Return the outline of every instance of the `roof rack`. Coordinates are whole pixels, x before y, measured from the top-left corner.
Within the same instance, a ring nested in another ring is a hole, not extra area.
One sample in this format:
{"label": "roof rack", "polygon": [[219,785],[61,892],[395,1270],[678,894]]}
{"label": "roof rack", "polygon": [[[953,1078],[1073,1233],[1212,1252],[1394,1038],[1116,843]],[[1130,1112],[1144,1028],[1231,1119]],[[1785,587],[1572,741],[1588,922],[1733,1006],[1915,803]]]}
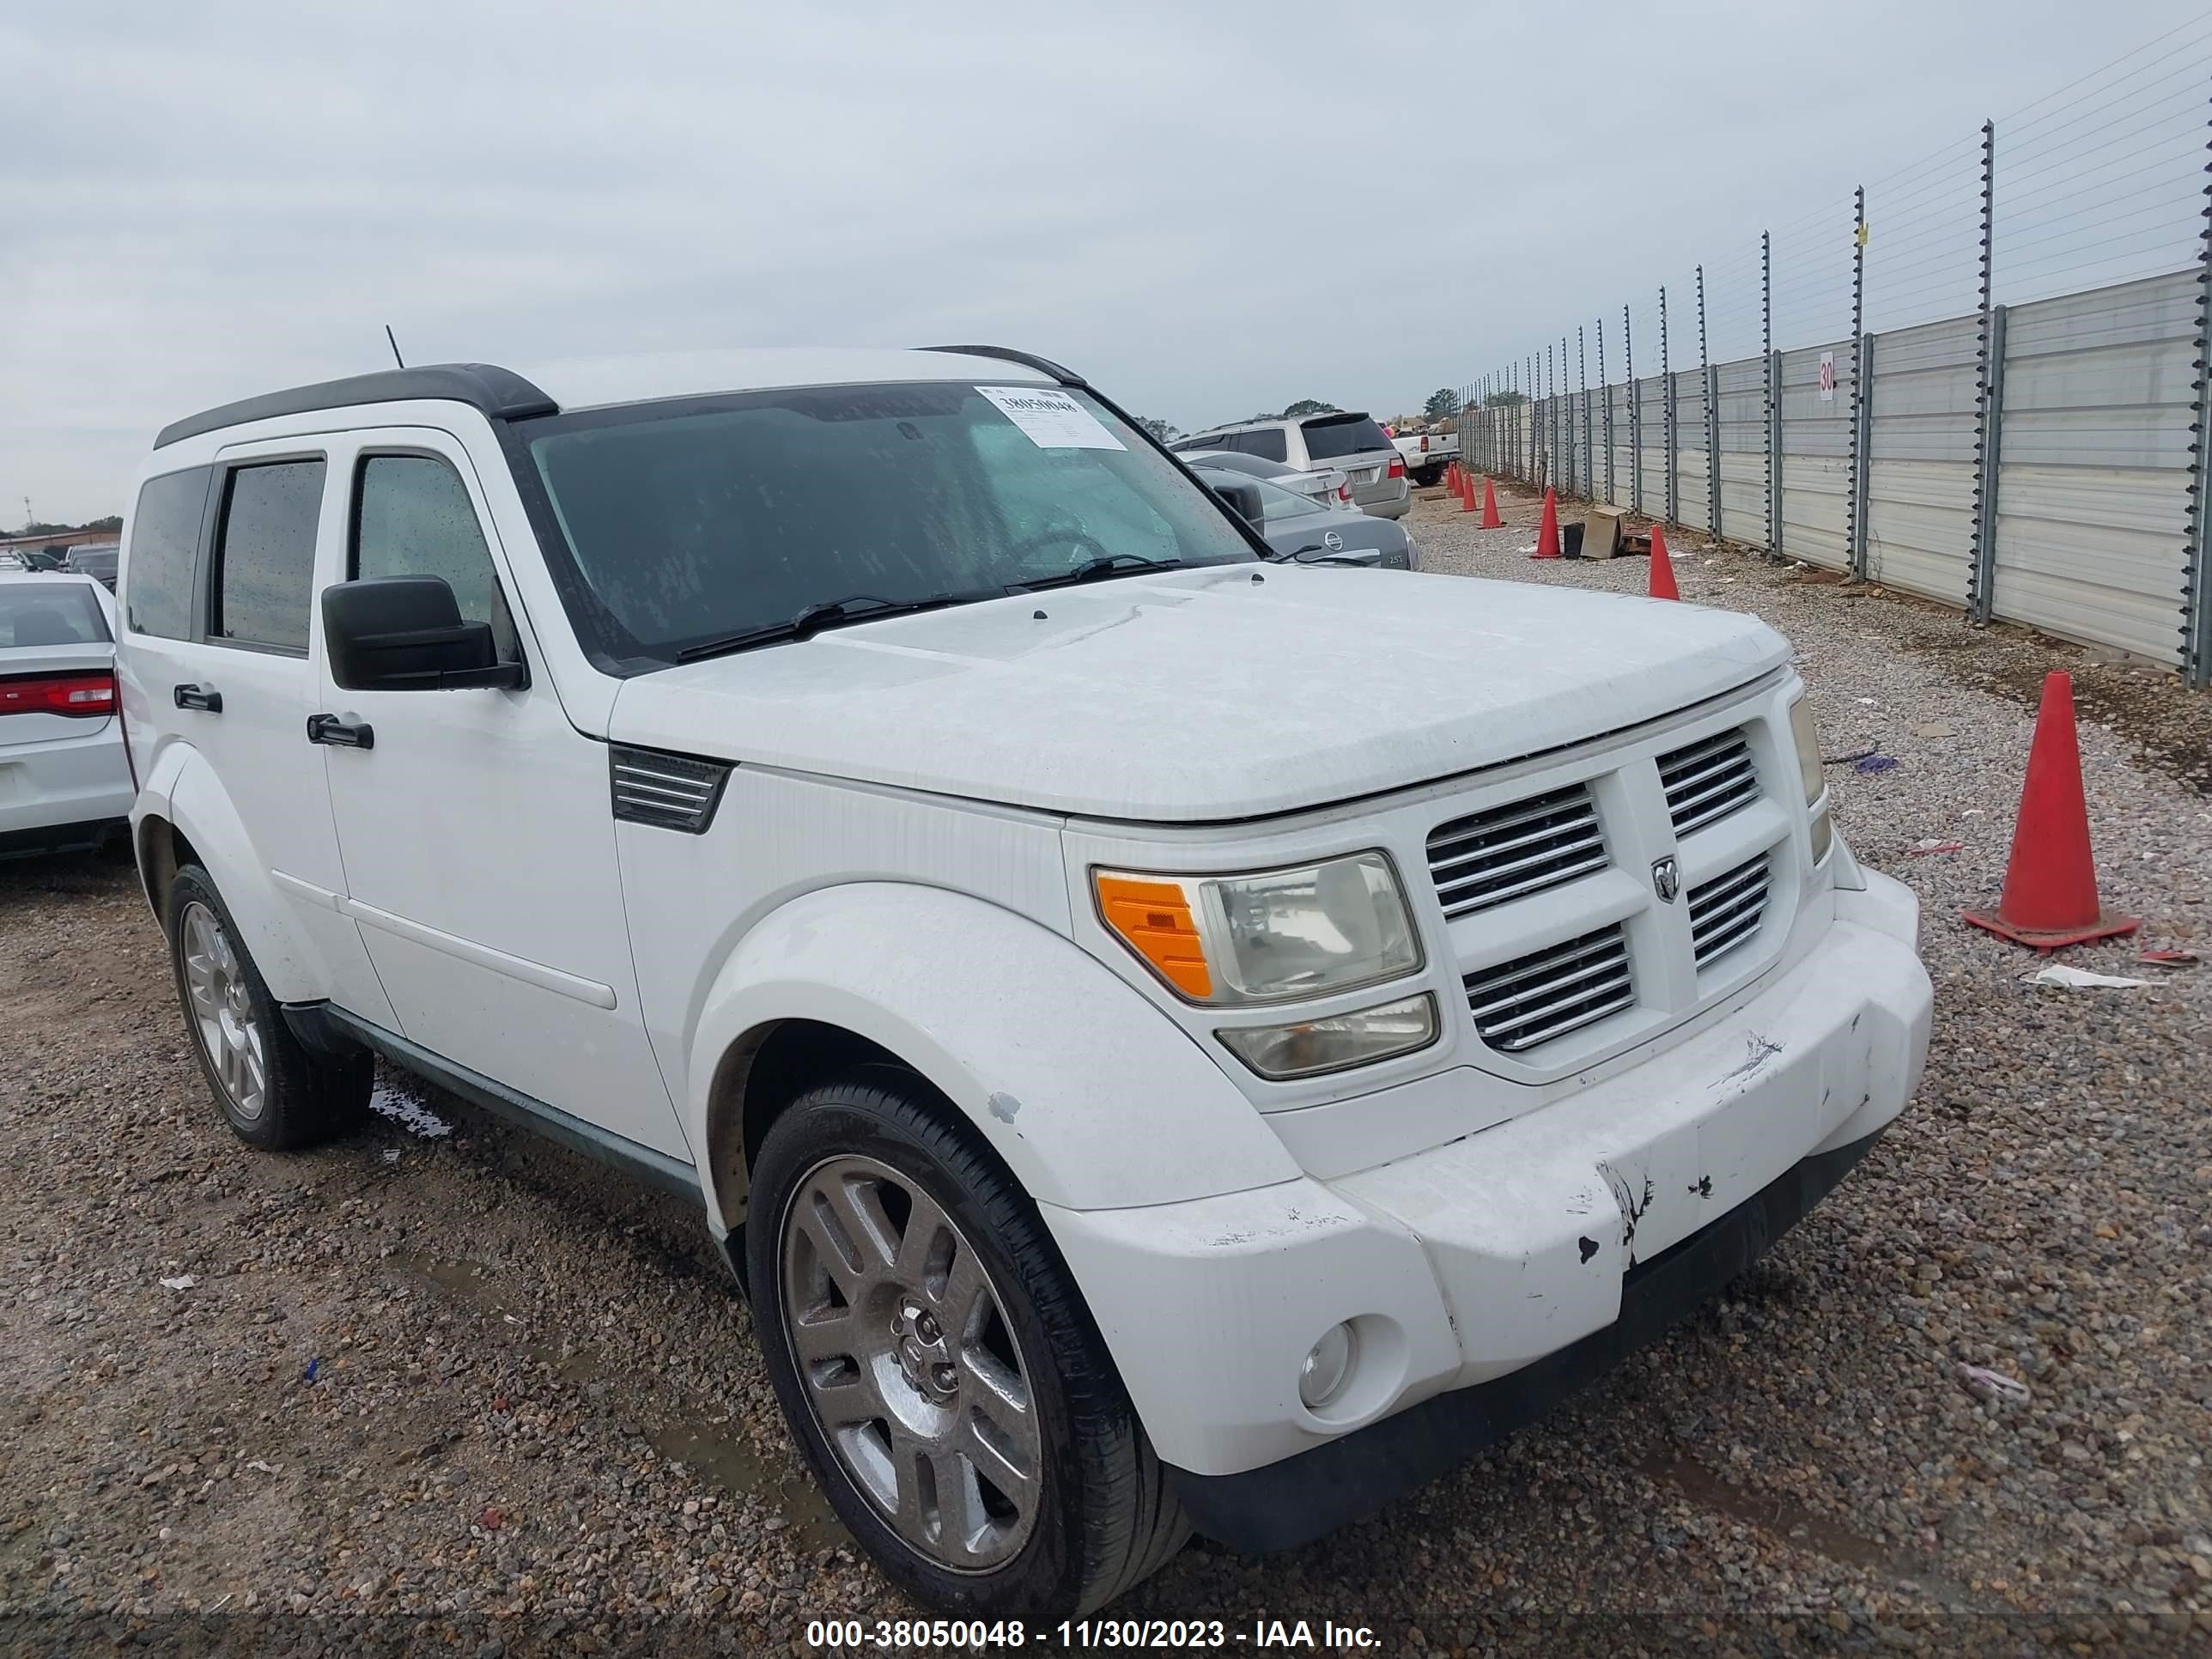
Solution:
{"label": "roof rack", "polygon": [[1064,367],[1042,357],[1015,349],[986,344],[926,346],[918,349],[928,351],[994,358],[1014,362],[1046,374],[1062,386],[1088,388],[1088,383],[1079,375]]}
{"label": "roof rack", "polygon": [[365,404],[422,399],[454,401],[471,406],[493,419],[520,419],[559,412],[558,404],[538,386],[511,371],[495,365],[465,363],[385,370],[264,394],[212,408],[168,424],[155,437],[156,449],[192,436],[264,419]]}

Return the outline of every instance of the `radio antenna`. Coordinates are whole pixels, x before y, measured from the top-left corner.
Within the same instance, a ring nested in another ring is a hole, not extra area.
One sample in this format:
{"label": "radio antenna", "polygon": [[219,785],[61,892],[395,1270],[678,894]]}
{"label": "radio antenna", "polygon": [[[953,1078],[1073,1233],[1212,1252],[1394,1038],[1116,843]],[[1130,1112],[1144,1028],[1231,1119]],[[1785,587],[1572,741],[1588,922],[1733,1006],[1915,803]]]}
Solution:
{"label": "radio antenna", "polygon": [[384,327],[396,364],[403,370],[405,366],[394,337],[391,325],[387,323]]}

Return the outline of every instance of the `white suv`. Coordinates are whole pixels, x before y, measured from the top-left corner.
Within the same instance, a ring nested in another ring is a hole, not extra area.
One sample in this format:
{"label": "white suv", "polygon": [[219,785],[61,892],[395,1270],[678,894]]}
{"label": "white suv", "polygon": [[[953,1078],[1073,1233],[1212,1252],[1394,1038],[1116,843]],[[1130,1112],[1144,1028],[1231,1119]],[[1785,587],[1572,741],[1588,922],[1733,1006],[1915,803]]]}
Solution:
{"label": "white suv", "polygon": [[846,1523],[890,1576],[924,1601],[994,1617],[1095,1607],[1154,1569],[1193,1528],[1241,1550],[1298,1543],[1433,1476],[1650,1337],[1746,1266],[1863,1156],[1916,1086],[1931,1011],[1909,892],[1858,867],[1829,823],[1816,747],[1784,641],[1749,616],[1528,586],[1274,564],[1237,516],[1079,377],[1024,355],[975,346],[925,352],[776,352],[385,372],[217,408],[164,430],[134,492],[123,561],[122,702],[137,760],[136,850],[215,1100],[242,1139],[283,1150],[333,1133],[363,1104],[372,1054],[697,1200],[752,1299],[768,1368],[794,1432]]}
{"label": "white suv", "polygon": [[1275,419],[1215,428],[1176,441],[1176,451],[1186,454],[1204,450],[1223,450],[1250,455],[1307,472],[1336,471],[1345,474],[1352,489],[1352,504],[1373,515],[1396,520],[1410,510],[1411,491],[1406,459],[1378,424],[1365,413],[1332,411],[1298,418]]}

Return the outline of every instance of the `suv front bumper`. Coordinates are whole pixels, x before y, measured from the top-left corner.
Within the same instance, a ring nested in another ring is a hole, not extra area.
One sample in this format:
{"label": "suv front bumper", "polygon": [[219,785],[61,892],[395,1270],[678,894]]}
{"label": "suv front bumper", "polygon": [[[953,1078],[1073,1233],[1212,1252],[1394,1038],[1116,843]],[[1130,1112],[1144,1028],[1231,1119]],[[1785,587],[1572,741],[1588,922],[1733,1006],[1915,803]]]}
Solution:
{"label": "suv front bumper", "polygon": [[[1750,1263],[1856,1161],[1911,1097],[1926,1054],[1933,995],[1916,952],[1917,904],[1899,884],[1871,875],[1865,892],[1838,891],[1836,920],[1814,948],[1722,1022],[1596,1085],[1455,1142],[1328,1183],[1309,1178],[1174,1205],[1115,1211],[1043,1210],[1160,1455],[1171,1467],[1200,1530],[1238,1548],[1279,1547],[1314,1535],[1436,1474],[1659,1332]],[[1340,1321],[1352,1324],[1358,1353],[1344,1389],[1316,1411],[1300,1401],[1297,1381],[1309,1349]]]}

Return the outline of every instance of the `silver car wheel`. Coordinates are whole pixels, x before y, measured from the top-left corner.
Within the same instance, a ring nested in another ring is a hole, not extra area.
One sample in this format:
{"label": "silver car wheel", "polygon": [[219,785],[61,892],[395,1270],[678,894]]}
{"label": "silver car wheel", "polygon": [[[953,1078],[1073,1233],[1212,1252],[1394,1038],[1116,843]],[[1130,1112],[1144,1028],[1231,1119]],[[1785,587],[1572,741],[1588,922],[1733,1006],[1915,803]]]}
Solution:
{"label": "silver car wheel", "polygon": [[818,1163],[796,1186],[783,1215],[780,1240],[785,1328],[795,1366],[818,1425],[848,1474],[904,1541],[933,1563],[954,1571],[984,1572],[1011,1559],[1033,1532],[1042,1494],[1042,1450],[1030,1370],[995,1287],[974,1249],[936,1201],[909,1178],[870,1158],[847,1154]]}
{"label": "silver car wheel", "polygon": [[198,1042],[233,1109],[242,1120],[258,1120],[265,1106],[268,1072],[267,1045],[247,988],[243,964],[218,916],[207,906],[195,900],[185,906],[179,921],[180,945],[191,1021]]}

